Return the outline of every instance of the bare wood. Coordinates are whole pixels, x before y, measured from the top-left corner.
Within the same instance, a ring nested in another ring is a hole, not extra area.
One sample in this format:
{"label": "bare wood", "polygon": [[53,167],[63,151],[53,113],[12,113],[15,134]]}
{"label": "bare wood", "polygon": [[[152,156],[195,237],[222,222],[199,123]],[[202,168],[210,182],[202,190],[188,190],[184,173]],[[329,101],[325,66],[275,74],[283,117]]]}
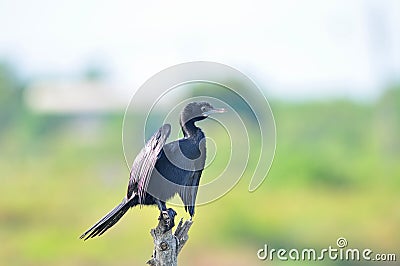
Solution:
{"label": "bare wood", "polygon": [[159,219],[158,225],[155,229],[151,229],[150,234],[152,235],[154,243],[154,248],[152,258],[146,263],[152,266],[177,266],[177,260],[178,255],[187,241],[189,237],[188,232],[193,223],[192,219],[184,221],[181,219],[173,235],[171,230],[165,232],[166,226],[166,221],[163,219]]}
{"label": "bare wood", "polygon": [[193,223],[194,222],[190,219],[191,220],[186,220],[184,224],[183,221],[183,219],[181,219],[174,234],[175,236],[178,240],[178,254],[186,243],[189,238],[188,233],[189,230]]}

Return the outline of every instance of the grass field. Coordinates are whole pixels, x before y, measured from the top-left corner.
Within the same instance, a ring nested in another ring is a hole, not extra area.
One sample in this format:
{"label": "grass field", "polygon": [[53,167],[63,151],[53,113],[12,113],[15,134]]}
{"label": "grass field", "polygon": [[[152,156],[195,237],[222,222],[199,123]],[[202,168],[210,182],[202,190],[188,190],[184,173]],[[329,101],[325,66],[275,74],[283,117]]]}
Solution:
{"label": "grass field", "polygon": [[[249,193],[247,189],[251,173],[246,173],[237,185],[225,196],[211,203],[198,207],[188,243],[180,255],[180,265],[291,265],[295,262],[259,261],[256,252],[266,244],[275,248],[312,248],[320,249],[336,245],[336,238],[345,237],[350,247],[371,249],[377,252],[396,253],[399,260],[400,190],[400,103],[398,90],[388,92],[376,103],[364,104],[342,101],[293,103],[272,102],[277,128],[277,148],[274,162],[267,179],[257,191]],[[0,130],[0,241],[0,265],[143,265],[152,253],[152,240],[148,231],[157,224],[158,209],[151,207],[133,209],[113,228],[100,238],[84,242],[78,239],[80,234],[121,200],[124,195],[129,173],[124,161],[121,143],[122,114],[95,116],[63,116],[37,115],[25,110]],[[204,171],[205,181],[222,168],[225,154],[221,151],[212,166]],[[207,134],[218,138],[218,131],[204,121]],[[318,264],[331,265],[350,265],[354,263],[325,260]],[[189,217],[181,207],[177,207],[178,217]],[[234,175],[236,169],[226,169]]]}

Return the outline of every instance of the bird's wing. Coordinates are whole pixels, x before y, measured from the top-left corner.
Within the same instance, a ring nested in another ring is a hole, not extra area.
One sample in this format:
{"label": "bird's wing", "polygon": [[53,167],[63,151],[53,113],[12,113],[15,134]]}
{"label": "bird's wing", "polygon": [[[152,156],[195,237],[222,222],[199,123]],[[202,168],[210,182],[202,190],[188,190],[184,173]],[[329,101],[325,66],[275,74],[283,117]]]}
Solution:
{"label": "bird's wing", "polygon": [[165,124],[159,128],[147,142],[135,159],[132,166],[128,188],[127,194],[127,198],[129,199],[136,194],[139,196],[139,203],[143,203],[144,201],[148,184],[157,160],[159,158],[159,154],[163,147],[170,133],[171,128],[170,124]]}
{"label": "bird's wing", "polygon": [[179,192],[179,194],[185,206],[185,211],[189,212],[189,213],[192,217],[194,214],[195,203],[199,184],[200,179],[202,172],[202,170],[197,171],[193,172],[193,175],[189,178],[188,179],[185,185]]}

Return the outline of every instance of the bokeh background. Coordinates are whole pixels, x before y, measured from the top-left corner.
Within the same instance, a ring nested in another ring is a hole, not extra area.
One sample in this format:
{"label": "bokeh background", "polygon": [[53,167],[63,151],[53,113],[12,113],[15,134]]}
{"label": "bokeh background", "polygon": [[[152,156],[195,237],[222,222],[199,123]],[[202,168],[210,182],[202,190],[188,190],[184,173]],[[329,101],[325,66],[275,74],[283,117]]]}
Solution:
{"label": "bokeh background", "polygon": [[[196,60],[211,60],[235,67],[255,80],[268,98],[275,117],[277,129],[277,146],[275,159],[267,180],[253,194],[246,191],[251,175],[247,173],[230,193],[214,202],[198,207],[189,241],[180,255],[181,265],[291,265],[295,262],[258,261],[256,252],[266,244],[274,248],[325,248],[336,243],[337,237],[345,237],[352,248],[372,248],[374,252],[393,253],[400,259],[400,197],[400,3],[395,0],[316,1],[260,1],[256,2],[204,1],[197,3],[166,1],[135,2],[131,1],[53,1],[1,0],[0,5],[0,265],[143,265],[152,253],[152,240],[148,232],[156,223],[157,209],[149,207],[130,211],[117,226],[99,239],[82,242],[77,239],[82,232],[122,199],[129,173],[124,160],[121,138],[123,113],[134,91],[146,80],[159,71],[174,64]],[[218,140],[218,132],[212,123],[204,122],[207,134]],[[209,178],[224,160],[216,160],[203,175]],[[355,263],[324,260],[320,265],[351,265]],[[183,208],[177,208],[180,216],[185,216]],[[136,150],[140,148],[144,140],[138,140]]]}

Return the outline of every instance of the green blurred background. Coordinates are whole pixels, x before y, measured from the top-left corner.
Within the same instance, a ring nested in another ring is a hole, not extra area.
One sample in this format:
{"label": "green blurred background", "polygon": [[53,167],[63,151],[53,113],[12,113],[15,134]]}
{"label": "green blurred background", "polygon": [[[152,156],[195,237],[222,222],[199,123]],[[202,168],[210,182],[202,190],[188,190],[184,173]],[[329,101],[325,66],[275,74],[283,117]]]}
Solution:
{"label": "green blurred background", "polygon": [[[352,83],[341,84],[326,80],[310,81],[318,97],[307,91],[305,97],[290,97],[300,93],[290,90],[283,94],[275,93],[270,98],[268,82],[263,85],[275,117],[277,136],[277,146],[274,163],[266,180],[253,194],[247,190],[251,175],[246,173],[235,188],[223,197],[209,204],[198,207],[189,240],[179,257],[181,265],[291,265],[295,262],[263,261],[257,260],[257,250],[267,244],[272,248],[311,248],[320,249],[336,245],[336,238],[345,237],[351,248],[371,248],[374,252],[396,253],[399,261],[400,230],[400,86],[398,73],[384,66],[379,68],[381,81],[366,87],[375,89],[366,99],[363,90],[358,88],[355,95],[334,94],[335,86],[352,91]],[[25,61],[19,59],[18,47],[10,53],[3,49],[0,64],[0,265],[143,265],[150,257],[152,250],[152,240],[148,231],[156,225],[157,209],[153,207],[132,209],[115,227],[100,238],[84,242],[78,239],[80,234],[121,200],[125,192],[129,173],[124,160],[121,139],[123,108],[129,101],[129,95],[116,104],[85,109],[88,102],[70,99],[62,93],[65,86],[84,84],[83,93],[94,89],[94,94],[106,91],[100,84],[110,84],[114,80],[107,77],[119,68],[109,69],[104,61],[88,60],[73,71],[45,72],[47,68],[29,72],[37,66],[23,67]],[[54,96],[76,105],[72,108],[50,104]],[[221,133],[209,123],[203,122],[206,133],[216,138]],[[325,260],[317,264],[330,265],[351,265],[355,262]],[[213,176],[213,170],[222,167],[217,159],[214,166],[206,169],[203,176]],[[192,52],[184,50],[190,54],[178,58],[177,62],[199,59]],[[162,64],[150,67],[148,74],[170,65],[165,59]],[[254,60],[238,55],[238,65]],[[398,66],[398,48],[397,53],[388,55]],[[298,30],[284,27],[288,34],[295,34]],[[188,217],[182,208],[176,208],[180,216]],[[354,69],[348,76],[357,76],[358,70]],[[107,102],[107,97],[96,99],[97,102]],[[73,24],[70,28],[79,31],[79,25]],[[54,84],[59,90],[49,94]],[[269,72],[256,66],[258,73]],[[327,86],[332,89],[319,97]],[[137,141],[135,148],[139,149],[143,142]],[[192,45],[196,49],[202,46],[200,42]],[[206,53],[204,57],[214,59],[213,55]],[[157,62],[157,53],[150,61]],[[15,26],[15,33],[22,30]],[[293,73],[287,72],[289,80]]]}
{"label": "green blurred background", "polygon": [[[337,237],[345,236],[351,247],[370,248],[378,252],[398,252],[400,216],[399,204],[400,174],[400,118],[400,87],[387,88],[376,101],[369,103],[358,103],[348,100],[307,101],[299,103],[271,101],[277,128],[277,145],[276,156],[267,180],[253,194],[246,191],[250,177],[248,172],[230,193],[214,202],[198,208],[188,242],[180,256],[183,265],[262,265],[267,263],[256,260],[256,251],[265,244],[275,248],[322,248],[335,245]],[[142,264],[151,254],[153,243],[148,231],[156,225],[157,209],[150,207],[130,211],[117,226],[100,238],[83,243],[77,237],[122,198],[129,174],[122,154],[121,133],[123,113],[83,114],[76,115],[38,114],[28,109],[22,97],[25,87],[14,75],[11,68],[3,64],[0,73],[1,111],[1,143],[0,230],[1,241],[0,258],[2,265],[129,265]],[[205,132],[217,139],[219,132],[204,121]],[[218,159],[213,166],[205,170],[204,177],[213,176],[213,169],[218,169]],[[183,208],[177,208],[180,218],[184,213]]]}

